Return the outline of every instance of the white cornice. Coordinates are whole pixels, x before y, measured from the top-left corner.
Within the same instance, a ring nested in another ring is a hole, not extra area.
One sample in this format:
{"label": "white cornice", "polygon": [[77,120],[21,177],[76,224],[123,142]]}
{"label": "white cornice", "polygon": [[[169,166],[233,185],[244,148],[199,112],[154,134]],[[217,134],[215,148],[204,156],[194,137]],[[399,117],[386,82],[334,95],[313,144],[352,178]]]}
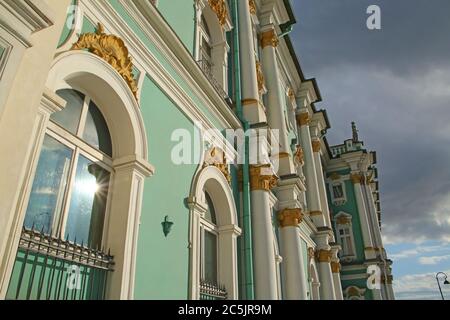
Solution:
{"label": "white cornice", "polygon": [[[137,1],[136,5],[131,1],[125,1],[119,0],[125,9],[134,19],[150,42],[166,57],[171,66],[186,83],[201,102],[216,119],[223,128],[240,128],[241,124],[233,112],[225,102],[217,93],[189,53],[167,24],[153,6],[145,1]],[[202,124],[205,129],[215,128],[212,122],[182,88],[141,40],[107,1],[95,0],[81,0],[86,16],[95,21],[101,21],[109,32],[116,34],[124,39],[133,58],[135,66],[140,68],[141,72],[149,74],[162,90],[168,95],[187,117]],[[177,43],[168,35],[161,36],[153,26],[158,23],[164,24],[157,27],[162,28],[176,38]],[[185,60],[190,60],[189,68],[184,68]],[[146,12],[141,6],[145,7],[152,12]],[[158,17],[162,21],[155,21]],[[199,77],[194,80],[193,75]],[[177,51],[171,47],[176,47]],[[181,58],[179,52],[182,52]]]}
{"label": "white cornice", "polygon": [[200,68],[188,50],[153,5],[146,1],[136,0],[128,1],[120,0],[123,6],[130,12],[145,34],[154,44],[163,55],[166,56],[169,62],[183,79],[189,85],[191,90],[198,96],[204,105],[208,108],[212,114],[216,116],[225,128],[240,128],[241,124],[237,117],[220,95],[217,92]]}
{"label": "white cornice", "polygon": [[53,12],[46,2],[41,0],[2,0],[0,3],[0,25],[27,47],[31,47],[30,38],[31,34],[38,31],[53,25],[54,21],[54,16]]}

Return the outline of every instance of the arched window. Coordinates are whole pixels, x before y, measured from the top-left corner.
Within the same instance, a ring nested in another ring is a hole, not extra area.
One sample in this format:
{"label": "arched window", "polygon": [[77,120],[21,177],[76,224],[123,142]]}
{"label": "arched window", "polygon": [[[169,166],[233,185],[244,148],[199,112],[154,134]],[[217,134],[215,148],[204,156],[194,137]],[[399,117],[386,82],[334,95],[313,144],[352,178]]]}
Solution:
{"label": "arched window", "polygon": [[205,19],[204,15],[201,16],[200,33],[200,53],[202,62],[205,64],[209,71],[210,72],[212,72],[212,42],[211,33],[209,29],[208,25]]}
{"label": "arched window", "polygon": [[227,39],[226,33],[232,30],[228,6],[224,1],[220,14],[217,13],[218,7],[212,6],[209,0],[201,0],[196,2],[196,44],[195,56],[200,66],[212,85],[224,99],[228,98],[228,57],[230,48]]}
{"label": "arched window", "polygon": [[102,114],[94,102],[87,96],[80,92],[69,89],[64,89],[56,93],[67,102],[65,109],[52,115],[45,136],[26,213],[24,224],[25,228],[36,230],[55,237],[64,239],[93,248],[100,248],[102,244],[103,232],[112,172],[112,145],[110,133],[106,122]]}
{"label": "arched window", "polygon": [[207,203],[207,210],[204,217],[201,221],[201,277],[203,281],[209,284],[217,285],[219,284],[218,273],[218,239],[219,231],[217,225],[216,215],[214,205],[211,198],[206,191],[205,196]]}
{"label": "arched window", "polygon": [[338,242],[341,246],[342,250],[340,255],[344,261],[355,259],[356,255],[355,244],[352,225],[352,215],[342,212],[341,212],[334,217],[336,223],[335,228],[337,235]]}

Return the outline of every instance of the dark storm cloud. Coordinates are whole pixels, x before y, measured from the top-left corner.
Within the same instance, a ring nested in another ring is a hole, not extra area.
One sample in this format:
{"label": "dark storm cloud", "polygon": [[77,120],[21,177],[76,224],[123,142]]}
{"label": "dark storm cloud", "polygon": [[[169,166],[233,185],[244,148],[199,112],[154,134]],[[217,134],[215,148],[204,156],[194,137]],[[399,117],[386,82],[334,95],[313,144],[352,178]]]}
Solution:
{"label": "dark storm cloud", "polygon": [[[333,129],[329,132],[329,140],[333,143],[339,143],[350,136],[350,121],[357,121],[362,139],[366,142],[367,148],[378,150],[382,198],[384,232],[390,239],[409,240],[450,238],[450,18],[450,0],[391,0],[387,1],[345,0],[293,0],[294,7],[299,22],[293,35],[306,77],[317,77],[324,101],[320,107],[327,108]],[[372,4],[380,5],[382,14],[382,31],[369,31],[366,27],[366,8]]]}
{"label": "dark storm cloud", "polygon": [[[396,74],[404,73],[418,75],[430,67],[449,63],[450,49],[450,1],[446,0],[292,0],[299,22],[297,26],[298,46],[301,50],[302,57],[306,71],[331,65],[352,63],[352,64],[384,66]],[[367,14],[366,9],[373,4],[379,5],[382,11],[382,30],[370,32],[366,27]]]}

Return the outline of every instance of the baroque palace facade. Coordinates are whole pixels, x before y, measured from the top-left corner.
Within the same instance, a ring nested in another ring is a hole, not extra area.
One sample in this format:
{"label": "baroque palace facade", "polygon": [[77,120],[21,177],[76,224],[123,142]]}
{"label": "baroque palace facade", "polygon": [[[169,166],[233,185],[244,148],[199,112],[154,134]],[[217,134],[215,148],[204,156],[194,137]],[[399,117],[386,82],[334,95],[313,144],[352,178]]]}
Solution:
{"label": "baroque palace facade", "polygon": [[[305,79],[289,35],[296,22],[289,0],[5,0],[0,2],[0,239],[0,298],[33,300],[146,299],[204,299],[291,300],[394,299],[390,262],[383,247],[375,152],[366,151],[353,123],[353,137],[337,147],[328,145],[326,134],[330,127],[326,111],[315,108],[321,97],[315,79]],[[242,132],[231,139],[224,139],[226,132]]]}

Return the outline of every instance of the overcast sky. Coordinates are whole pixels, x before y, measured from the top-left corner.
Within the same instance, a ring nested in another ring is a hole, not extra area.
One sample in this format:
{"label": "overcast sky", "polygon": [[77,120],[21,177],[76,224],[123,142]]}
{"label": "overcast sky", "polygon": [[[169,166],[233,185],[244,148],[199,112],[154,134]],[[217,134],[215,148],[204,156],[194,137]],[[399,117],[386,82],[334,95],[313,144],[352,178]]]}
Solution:
{"label": "overcast sky", "polygon": [[[329,143],[338,144],[351,137],[350,121],[356,121],[361,138],[369,149],[378,151],[383,223],[383,231],[388,249],[395,259],[394,271],[397,279],[422,281],[420,288],[404,288],[397,282],[398,296],[404,298],[437,298],[433,273],[442,270],[450,270],[450,33],[450,0],[292,0],[298,22],[292,35],[305,76],[317,79],[324,101],[317,106],[327,109],[332,127],[328,134]],[[382,30],[371,31],[366,27],[367,9],[372,4],[381,6]]]}

